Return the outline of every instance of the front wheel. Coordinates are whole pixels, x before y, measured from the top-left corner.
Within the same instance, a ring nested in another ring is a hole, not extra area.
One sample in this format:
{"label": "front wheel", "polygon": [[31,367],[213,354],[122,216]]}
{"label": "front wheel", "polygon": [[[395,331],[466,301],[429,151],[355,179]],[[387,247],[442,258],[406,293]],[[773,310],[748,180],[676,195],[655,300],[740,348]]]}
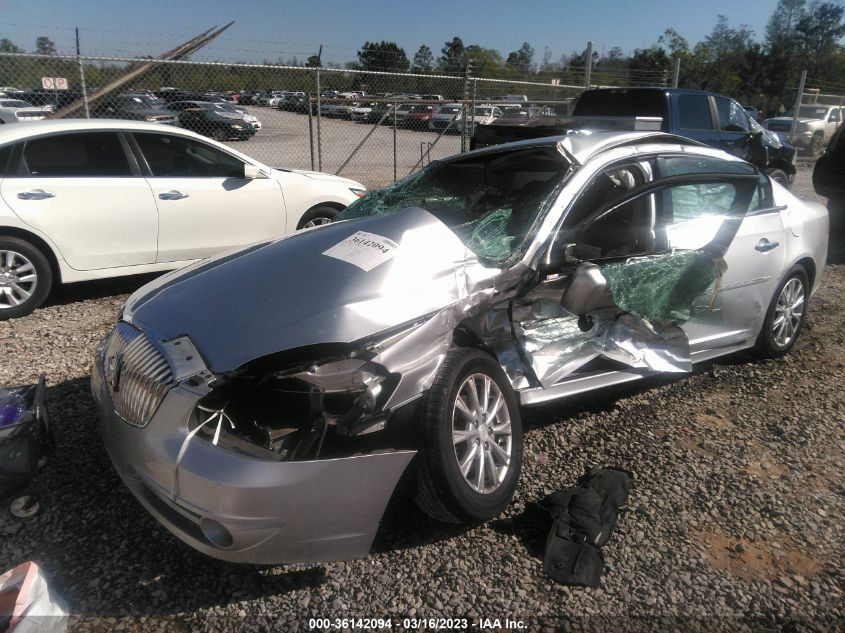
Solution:
{"label": "front wheel", "polygon": [[790,186],[788,178],[785,172],[779,169],[773,168],[766,170],[767,175],[773,180],[777,182],[786,188]]}
{"label": "front wheel", "polygon": [[521,471],[523,439],[520,413],[516,396],[500,366],[491,356],[477,349],[460,349],[450,352],[444,361],[428,393],[420,422],[420,444],[416,501],[422,510],[435,519],[457,523],[473,523],[488,520],[500,514],[513,497]]}
{"label": "front wheel", "polygon": [[0,320],[22,317],[30,313],[44,302],[48,295],[52,284],[52,270],[46,257],[41,251],[25,240],[13,237],[0,237]]}
{"label": "front wheel", "polygon": [[321,205],[308,210],[301,218],[297,226],[297,230],[319,226],[332,222],[339,212],[336,208],[324,205]]}
{"label": "front wheel", "polygon": [[807,155],[811,157],[815,157],[821,152],[823,139],[821,135],[814,135],[810,140],[807,149]]}
{"label": "front wheel", "polygon": [[779,285],[769,306],[763,326],[754,349],[757,354],[765,358],[775,358],[786,354],[794,345],[805,319],[809,289],[808,275],[802,266],[794,266],[787,274]]}

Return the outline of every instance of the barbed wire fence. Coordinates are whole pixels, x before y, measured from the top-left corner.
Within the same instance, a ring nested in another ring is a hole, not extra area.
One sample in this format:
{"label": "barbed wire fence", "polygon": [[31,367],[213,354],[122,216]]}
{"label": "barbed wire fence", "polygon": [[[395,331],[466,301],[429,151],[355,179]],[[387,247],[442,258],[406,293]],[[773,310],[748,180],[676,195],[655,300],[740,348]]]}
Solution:
{"label": "barbed wire fence", "polygon": [[[20,111],[19,120],[36,119],[77,103],[73,116],[82,117],[144,120],[182,126],[221,141],[271,166],[326,171],[359,180],[369,187],[380,187],[430,162],[468,149],[476,125],[496,120],[520,123],[523,116],[566,115],[587,84],[571,81],[572,74],[538,80],[536,73],[512,74],[505,78],[471,76],[471,69],[461,74],[412,73],[222,61],[166,61],[135,57],[17,53],[0,53],[0,93],[32,105],[30,112]],[[590,85],[668,85],[667,72],[628,74],[594,71]],[[100,98],[92,99],[100,88],[142,69],[132,80]]]}

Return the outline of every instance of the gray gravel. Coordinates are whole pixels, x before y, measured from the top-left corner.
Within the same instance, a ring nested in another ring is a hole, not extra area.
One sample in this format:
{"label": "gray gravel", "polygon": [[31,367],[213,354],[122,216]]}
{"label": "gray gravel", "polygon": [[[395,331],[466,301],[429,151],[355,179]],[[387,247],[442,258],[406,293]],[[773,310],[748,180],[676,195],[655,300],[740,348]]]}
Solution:
{"label": "gray gravel", "polygon": [[[95,430],[95,409],[87,387],[93,348],[110,327],[126,294],[146,279],[87,284],[64,289],[49,305],[29,317],[0,324],[0,385],[33,381],[41,370],[49,374],[48,402],[58,437],[58,450],[33,487],[43,508],[34,519],[19,520],[0,509],[0,571],[28,559],[39,559],[72,609],[72,631],[308,631],[308,617],[460,617],[522,620],[531,631],[578,630],[841,630],[845,623],[845,391],[845,314],[845,229],[832,236],[829,266],[795,351],[783,360],[761,362],[742,354],[699,368],[693,375],[673,380],[659,379],[526,412],[525,472],[516,499],[501,518],[471,529],[444,526],[425,518],[403,494],[391,503],[371,556],[359,561],[268,568],[229,565],[202,556],[181,543],[149,517],[114,475]],[[607,567],[599,589],[560,587],[542,576],[538,553],[542,550],[547,520],[529,505],[549,492],[571,483],[590,465],[612,465],[632,470],[636,478],[629,506],[604,552]],[[809,194],[808,170],[805,166],[796,189]]]}

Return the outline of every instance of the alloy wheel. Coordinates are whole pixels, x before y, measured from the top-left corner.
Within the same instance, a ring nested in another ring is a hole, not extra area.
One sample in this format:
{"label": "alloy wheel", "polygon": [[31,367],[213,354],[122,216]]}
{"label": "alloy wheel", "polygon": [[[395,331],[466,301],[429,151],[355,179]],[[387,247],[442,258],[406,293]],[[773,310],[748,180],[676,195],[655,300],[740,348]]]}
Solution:
{"label": "alloy wheel", "polygon": [[495,381],[489,375],[477,373],[467,377],[458,389],[452,413],[452,436],[455,454],[460,472],[469,486],[476,492],[483,494],[493,493],[502,484],[511,466],[512,434],[510,415],[504,397]]}
{"label": "alloy wheel", "polygon": [[320,226],[331,223],[332,218],[327,217],[323,216],[319,216],[310,220],[304,224],[302,228],[308,228]]}
{"label": "alloy wheel", "polygon": [[38,281],[37,273],[34,265],[28,258],[18,252],[10,250],[0,250],[0,309],[14,308],[29,300],[36,288]]}
{"label": "alloy wheel", "polygon": [[804,288],[800,279],[792,278],[784,286],[779,294],[772,323],[772,335],[775,343],[780,347],[785,347],[790,344],[796,335],[801,323],[803,314],[805,297]]}

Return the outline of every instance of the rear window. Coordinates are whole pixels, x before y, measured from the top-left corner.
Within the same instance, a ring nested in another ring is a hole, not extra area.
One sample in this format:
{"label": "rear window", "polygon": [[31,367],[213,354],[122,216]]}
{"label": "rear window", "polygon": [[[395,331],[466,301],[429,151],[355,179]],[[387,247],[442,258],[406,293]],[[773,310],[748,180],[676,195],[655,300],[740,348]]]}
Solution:
{"label": "rear window", "polygon": [[80,133],[56,135],[27,141],[24,147],[22,159],[30,176],[51,177],[76,176],[88,177],[101,176],[131,176],[131,169],[117,133],[111,132],[97,132],[95,133]]}
{"label": "rear window", "polygon": [[593,90],[584,92],[578,99],[573,112],[573,116],[654,117],[666,117],[666,100],[664,95],[661,91],[647,90]]}
{"label": "rear window", "polygon": [[709,103],[709,98],[705,95],[681,95],[678,101],[679,124],[681,129],[696,130],[713,130],[713,125],[712,116]]}

